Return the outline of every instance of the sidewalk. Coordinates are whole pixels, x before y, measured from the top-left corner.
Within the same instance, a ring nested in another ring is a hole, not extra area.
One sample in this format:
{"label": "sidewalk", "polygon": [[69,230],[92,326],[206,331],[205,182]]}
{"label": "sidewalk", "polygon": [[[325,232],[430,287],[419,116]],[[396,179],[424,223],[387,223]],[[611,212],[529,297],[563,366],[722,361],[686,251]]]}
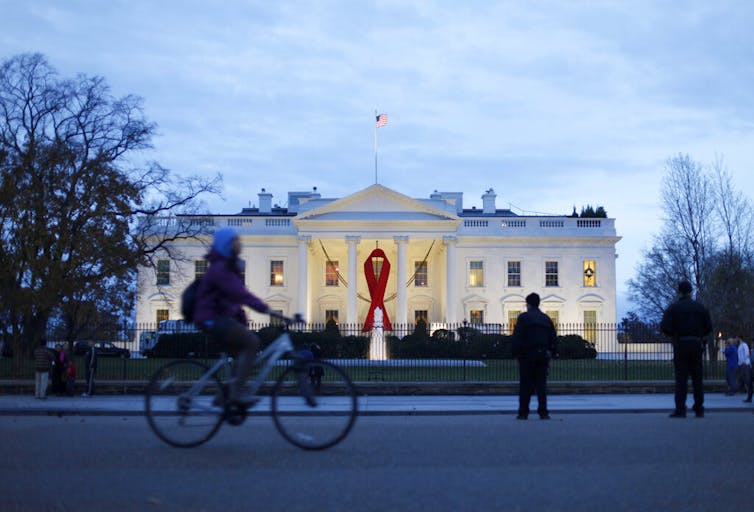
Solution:
{"label": "sidewalk", "polygon": [[[456,414],[515,414],[517,410],[517,395],[453,396],[425,396],[359,396],[359,415],[433,415]],[[107,395],[88,397],[51,397],[41,400],[25,395],[1,395],[0,400],[0,416],[17,415],[96,415],[127,416],[144,414],[144,398],[140,395]],[[669,413],[673,407],[673,395],[662,393],[652,394],[592,394],[552,395],[548,397],[548,405],[551,413],[637,413],[642,412]],[[743,402],[744,395],[726,396],[720,393],[710,393],[705,395],[705,408],[708,413],[720,412],[733,412],[754,413],[752,404]],[[251,415],[268,415],[270,410],[269,398],[265,398],[252,409]],[[536,410],[536,396],[532,400],[532,408]],[[690,395],[687,402],[690,406],[692,399]]]}

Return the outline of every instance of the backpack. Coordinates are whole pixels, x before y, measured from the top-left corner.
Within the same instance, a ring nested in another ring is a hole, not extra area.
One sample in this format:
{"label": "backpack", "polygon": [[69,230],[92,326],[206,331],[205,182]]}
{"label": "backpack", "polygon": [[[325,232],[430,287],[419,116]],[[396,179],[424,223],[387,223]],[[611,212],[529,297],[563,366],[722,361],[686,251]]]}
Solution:
{"label": "backpack", "polygon": [[181,313],[186,322],[193,322],[195,309],[197,301],[199,288],[202,280],[201,277],[198,277],[186,287],[181,296]]}

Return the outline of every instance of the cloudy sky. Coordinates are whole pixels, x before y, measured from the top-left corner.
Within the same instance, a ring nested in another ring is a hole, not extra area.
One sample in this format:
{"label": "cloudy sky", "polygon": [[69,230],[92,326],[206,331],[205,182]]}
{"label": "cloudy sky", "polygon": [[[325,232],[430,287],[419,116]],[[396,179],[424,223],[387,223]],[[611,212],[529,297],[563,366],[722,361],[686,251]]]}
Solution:
{"label": "cloudy sky", "polygon": [[567,214],[588,204],[604,206],[623,239],[618,245],[619,318],[633,306],[625,300],[626,283],[660,225],[659,188],[666,159],[682,152],[705,164],[721,156],[739,188],[754,197],[754,3],[746,0],[523,1],[442,0],[326,1],[0,0],[0,61],[22,52],[41,52],[63,77],[80,73],[105,76],[115,95],[141,95],[147,117],[160,127],[150,157],[179,174],[223,174],[225,195],[207,204],[214,213],[234,213],[256,201],[261,187],[274,194],[274,201],[284,207],[288,191],[317,189],[325,197],[342,197],[374,183],[374,112],[388,113],[389,125],[379,129],[378,182],[412,197],[425,198],[434,190],[464,192],[464,207],[481,206],[484,190],[495,188],[498,208],[513,207],[516,211]]}

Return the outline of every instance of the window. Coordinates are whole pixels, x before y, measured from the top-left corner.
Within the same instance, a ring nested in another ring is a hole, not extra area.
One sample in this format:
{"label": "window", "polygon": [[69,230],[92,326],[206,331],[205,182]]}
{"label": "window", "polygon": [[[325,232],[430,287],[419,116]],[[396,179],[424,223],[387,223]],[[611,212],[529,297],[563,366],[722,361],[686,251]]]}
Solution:
{"label": "window", "polygon": [[551,287],[555,287],[559,286],[558,281],[558,261],[545,261],[545,286]]}
{"label": "window", "polygon": [[507,287],[521,287],[521,261],[507,261]]}
{"label": "window", "polygon": [[483,261],[469,261],[469,286],[474,287],[484,287],[484,268]]}
{"label": "window", "polygon": [[339,270],[338,261],[326,261],[325,278],[325,286],[333,286],[335,287],[339,286],[338,272]]}
{"label": "window", "polygon": [[169,311],[166,309],[158,309],[156,312],[156,320],[158,324],[162,321],[167,320],[168,320],[169,316]]}
{"label": "window", "polygon": [[484,314],[483,310],[471,310],[470,313],[470,323],[473,324],[483,324],[484,322]]}
{"label": "window", "polygon": [[508,313],[509,335],[510,334],[512,335],[516,325],[518,317],[521,313],[521,311],[517,310],[509,310]]}
{"label": "window", "polygon": [[428,287],[428,282],[427,263],[425,260],[420,262],[415,262],[415,272],[414,287]]}
{"label": "window", "polygon": [[417,323],[421,320],[423,320],[426,324],[428,321],[428,311],[426,310],[415,310],[414,313],[414,322]]}
{"label": "window", "polygon": [[157,285],[170,285],[170,260],[166,259],[161,259],[157,261]]}
{"label": "window", "polygon": [[583,260],[583,287],[593,287],[597,286],[596,279],[596,260]]}
{"label": "window", "polygon": [[199,278],[203,276],[206,272],[208,267],[208,263],[207,260],[202,259],[204,260],[196,260],[195,263],[195,278]]}
{"label": "window", "polygon": [[325,320],[326,324],[331,322],[332,321],[336,325],[338,325],[339,319],[339,310],[333,309],[328,309],[326,310],[325,311]]}
{"label": "window", "polygon": [[559,311],[553,310],[549,310],[551,311],[545,311],[545,314],[550,318],[554,325],[556,329],[557,330],[559,322]]}
{"label": "window", "polygon": [[278,326],[282,325],[282,319],[278,317],[284,316],[283,309],[270,309],[269,326]]}
{"label": "window", "polygon": [[592,310],[584,310],[584,339],[593,343],[596,343],[597,333],[597,312]]}
{"label": "window", "polygon": [[284,286],[284,262],[281,260],[272,260],[270,267],[271,271],[270,280],[270,286]]}

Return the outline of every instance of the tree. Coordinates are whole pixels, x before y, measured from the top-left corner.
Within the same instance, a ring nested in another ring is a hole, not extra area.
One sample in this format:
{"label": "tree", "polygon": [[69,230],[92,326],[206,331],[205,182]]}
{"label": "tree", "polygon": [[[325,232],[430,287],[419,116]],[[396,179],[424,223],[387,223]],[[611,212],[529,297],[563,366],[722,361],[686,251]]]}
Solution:
{"label": "tree", "polygon": [[[134,96],[114,98],[103,78],[79,75],[72,79],[62,79],[40,54],[22,54],[0,65],[0,331],[18,356],[31,351],[45,331],[51,317],[75,319],[76,304],[128,304],[128,284],[133,282],[137,264],[149,264],[151,255],[166,247],[167,241],[200,235],[202,226],[188,224],[157,230],[157,218],[170,213],[196,213],[201,206],[200,195],[217,192],[221,178],[176,178],[156,163],[135,165],[143,151],[150,149],[155,126],[143,116],[140,99]],[[105,292],[123,291],[118,301],[109,302]]]}
{"label": "tree", "polygon": [[752,241],[754,225],[754,213],[750,200],[737,191],[721,159],[706,167],[685,155],[678,155],[666,161],[666,170],[662,186],[662,206],[665,216],[660,235],[654,237],[653,246],[647,251],[637,267],[636,276],[628,282],[630,295],[643,317],[651,323],[659,320],[663,311],[674,298],[678,280],[685,279],[694,284],[698,298],[707,305],[718,328],[742,334],[754,324],[754,317],[750,305],[754,299],[754,263]]}

